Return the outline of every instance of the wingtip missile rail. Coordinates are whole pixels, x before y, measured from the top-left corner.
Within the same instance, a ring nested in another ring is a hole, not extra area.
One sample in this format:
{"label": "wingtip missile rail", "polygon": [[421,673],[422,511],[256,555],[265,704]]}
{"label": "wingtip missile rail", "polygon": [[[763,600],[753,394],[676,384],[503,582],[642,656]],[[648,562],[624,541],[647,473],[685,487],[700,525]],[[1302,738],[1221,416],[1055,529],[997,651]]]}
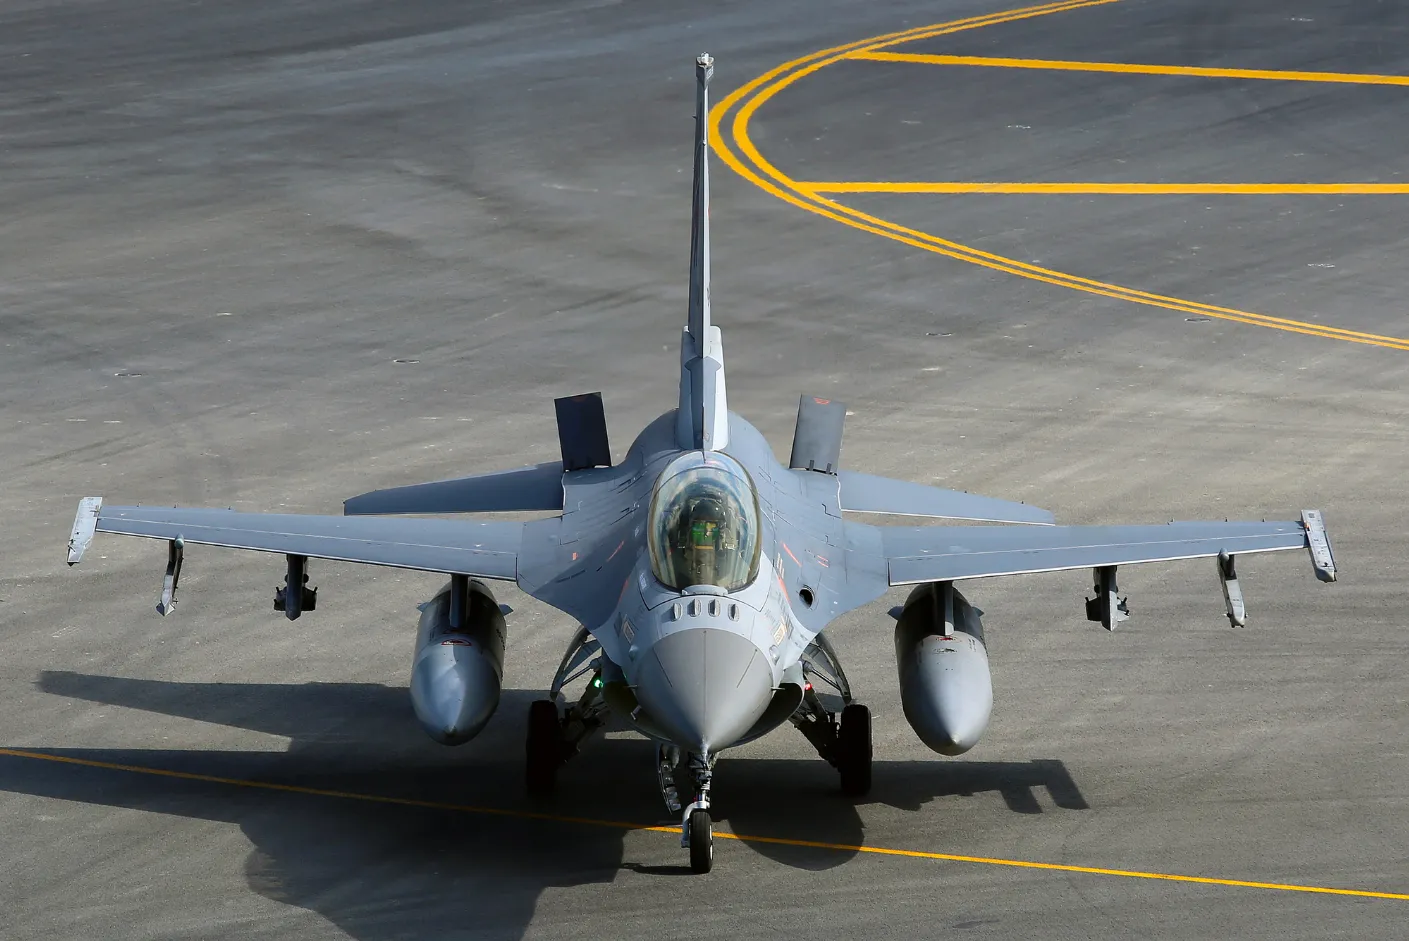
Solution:
{"label": "wingtip missile rail", "polygon": [[1322,582],[1335,582],[1337,578],[1336,567],[1323,516],[1320,510],[1306,509],[1301,512],[1302,523],[1306,530],[1307,546],[1316,576]]}
{"label": "wingtip missile rail", "polygon": [[72,529],[68,546],[67,565],[72,566],[78,564],[94,538],[103,500],[103,497],[91,496],[81,499]]}

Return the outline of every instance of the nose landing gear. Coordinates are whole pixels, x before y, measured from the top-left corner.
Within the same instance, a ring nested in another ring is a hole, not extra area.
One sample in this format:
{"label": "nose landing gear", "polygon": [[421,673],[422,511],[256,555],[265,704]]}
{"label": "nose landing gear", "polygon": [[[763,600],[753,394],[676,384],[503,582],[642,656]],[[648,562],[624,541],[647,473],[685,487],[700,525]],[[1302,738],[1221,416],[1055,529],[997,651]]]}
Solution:
{"label": "nose landing gear", "polygon": [[681,847],[689,849],[691,869],[696,873],[706,873],[712,870],[713,854],[713,838],[710,797],[712,770],[717,756],[690,753],[686,757],[686,763],[692,779],[694,798],[690,804],[682,809],[675,781],[675,774],[681,763],[681,750],[673,745],[657,745],[656,754],[657,776],[661,795],[669,813],[681,813]]}

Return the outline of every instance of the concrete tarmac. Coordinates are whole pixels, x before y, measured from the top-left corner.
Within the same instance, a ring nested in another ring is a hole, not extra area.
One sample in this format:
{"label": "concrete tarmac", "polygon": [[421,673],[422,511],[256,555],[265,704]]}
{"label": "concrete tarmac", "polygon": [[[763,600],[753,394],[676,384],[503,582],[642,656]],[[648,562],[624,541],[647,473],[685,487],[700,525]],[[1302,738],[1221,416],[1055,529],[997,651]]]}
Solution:
{"label": "concrete tarmac", "polygon": [[[646,741],[614,732],[565,768],[552,803],[522,796],[523,725],[575,626],[512,588],[504,702],[479,740],[447,750],[419,733],[406,696],[417,604],[440,587],[434,576],[314,562],[320,608],[292,624],[270,610],[281,559],[196,547],[188,553],[176,614],[154,614],[165,553],[161,544],[101,536],[76,570],[61,561],[77,498],[336,514],[343,498],[369,489],[554,459],[553,396],[602,389],[615,451],[674,400],[686,288],[693,55],[717,56],[716,100],[784,62],[867,37],[1007,10],[998,3],[394,3],[253,0],[242,4],[24,0],[0,8],[0,742],[0,938],[764,938],[1403,938],[1409,901],[859,852],[856,846],[1264,883],[1409,894],[1409,641],[1405,597],[1409,376],[1404,270],[1409,194],[835,194],[848,209],[1025,264],[1193,303],[1159,307],[988,268],[804,212],[714,162],[714,309],[728,351],[731,403],[787,455],[798,393],[830,394],[850,405],[844,461],[851,468],[1034,502],[1071,524],[1327,514],[1343,580],[1323,587],[1300,554],[1239,559],[1251,626],[1229,630],[1212,563],[1122,569],[1134,617],[1111,635],[1083,619],[1084,572],[986,581],[962,588],[986,613],[997,708],[985,740],[958,761],[928,753],[900,715],[888,612],[901,591],[840,620],[830,631],[854,686],[875,711],[875,790],[861,802],[841,797],[834,772],[789,728],[723,757],[715,781],[719,829],[829,846],[718,840],[714,873],[696,878],[672,834],[485,814],[454,805],[647,824],[662,822]],[[790,181],[1404,183],[1406,86],[843,60],[798,79],[757,107],[748,139]],[[936,35],[892,53],[1409,75],[1409,10],[1354,0],[1123,0]],[[1295,322],[1262,327],[1200,312],[1202,304]],[[1307,334],[1321,327],[1391,339],[1367,343]]]}

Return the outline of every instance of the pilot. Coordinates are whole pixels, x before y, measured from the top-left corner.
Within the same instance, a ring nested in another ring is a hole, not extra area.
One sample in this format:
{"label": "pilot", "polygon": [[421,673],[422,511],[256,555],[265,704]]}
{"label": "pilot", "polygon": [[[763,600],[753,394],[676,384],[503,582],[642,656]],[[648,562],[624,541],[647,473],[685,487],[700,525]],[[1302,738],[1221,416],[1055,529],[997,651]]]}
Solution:
{"label": "pilot", "polygon": [[706,585],[735,590],[747,583],[753,572],[749,570],[758,557],[750,519],[733,488],[736,484],[732,479],[712,479],[704,474],[687,472],[667,481],[658,492],[653,511],[660,513],[658,528],[651,530],[660,540],[652,539],[652,565],[662,583],[677,590]]}
{"label": "pilot", "polygon": [[678,529],[678,545],[683,551],[683,571],[691,584],[717,584],[719,560],[718,552],[726,547],[722,537],[728,526],[728,515],[719,499],[712,495],[691,500]]}

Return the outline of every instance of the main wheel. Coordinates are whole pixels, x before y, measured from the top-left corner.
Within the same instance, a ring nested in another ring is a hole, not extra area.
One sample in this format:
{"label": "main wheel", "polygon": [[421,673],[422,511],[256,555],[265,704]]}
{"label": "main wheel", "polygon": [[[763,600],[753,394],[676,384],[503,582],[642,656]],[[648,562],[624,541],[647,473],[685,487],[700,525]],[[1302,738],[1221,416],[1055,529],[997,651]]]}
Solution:
{"label": "main wheel", "polygon": [[867,707],[856,702],[844,707],[839,723],[837,744],[838,760],[837,764],[841,779],[842,792],[853,797],[867,794],[871,788],[872,766],[871,715]]}
{"label": "main wheel", "polygon": [[695,873],[708,873],[712,868],[713,849],[712,834],[712,822],[709,812],[705,810],[695,810],[689,818],[690,856],[691,869]]}
{"label": "main wheel", "polygon": [[525,778],[527,792],[532,796],[539,797],[551,795],[555,787],[556,772],[562,761],[563,749],[563,735],[556,704],[551,699],[531,702],[527,729]]}

